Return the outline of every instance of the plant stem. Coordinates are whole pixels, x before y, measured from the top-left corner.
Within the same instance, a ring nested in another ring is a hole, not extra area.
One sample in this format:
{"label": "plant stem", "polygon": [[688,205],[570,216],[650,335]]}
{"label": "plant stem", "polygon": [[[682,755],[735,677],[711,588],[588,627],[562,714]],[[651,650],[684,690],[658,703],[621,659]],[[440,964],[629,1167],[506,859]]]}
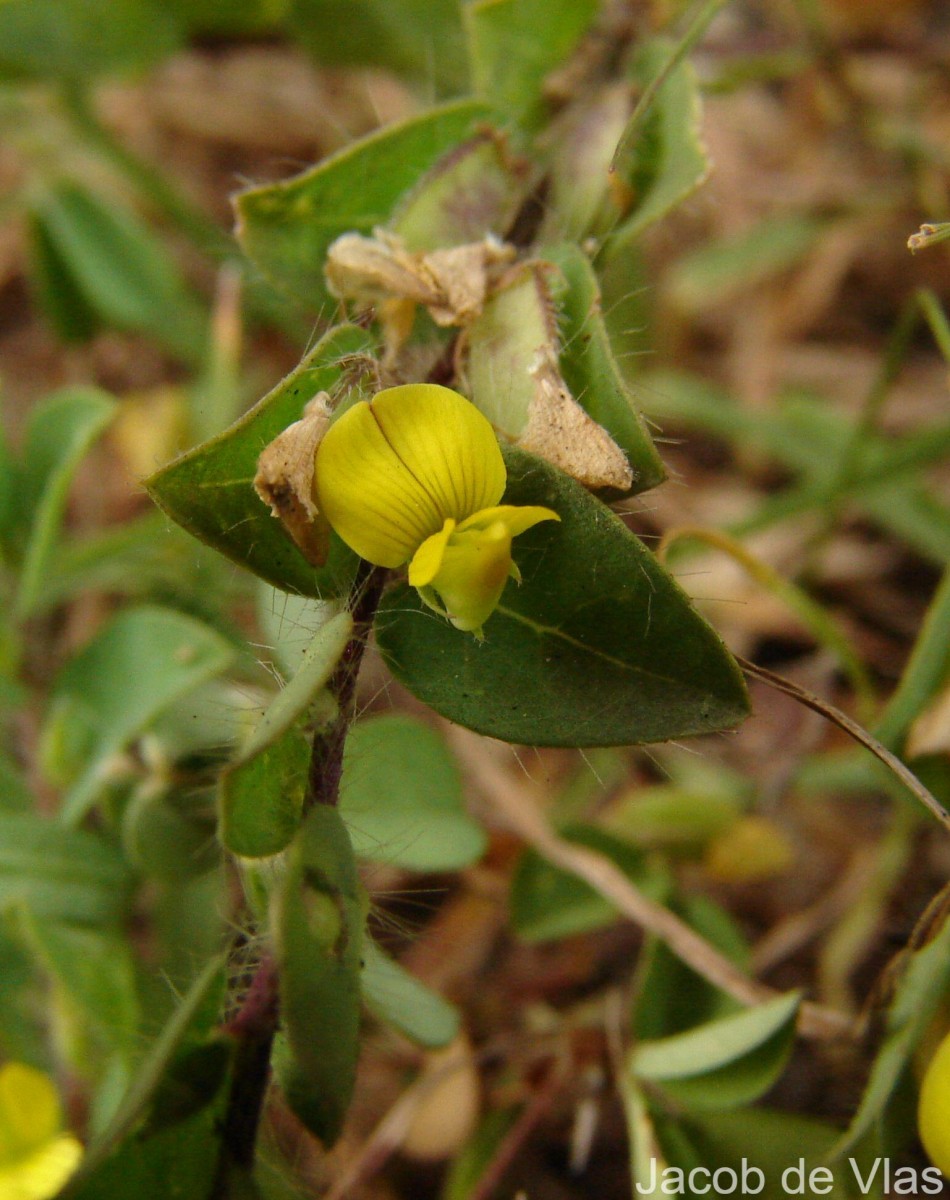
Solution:
{"label": "plant stem", "polygon": [[315,804],[337,805],[345,739],[355,713],[356,682],[372,623],[388,573],[385,569],[372,566],[361,559],[350,593],[349,607],[353,617],[353,633],[327,686],[338,703],[339,713],[332,724],[315,735],[312,748],[307,792],[304,804],[304,813]]}
{"label": "plant stem", "polygon": [[821,715],[871,752],[931,813],[946,830],[950,831],[950,815],[947,811],[904,763],[874,736],[836,707],[793,682],[737,655],[736,660],[747,675],[760,679],[775,689],[786,694]]}
{"label": "plant stem", "polygon": [[[229,1200],[234,1174],[249,1173],[253,1167],[257,1134],[269,1084],[271,1051],[279,1022],[279,978],[275,961],[268,953],[257,968],[241,1008],[223,1030],[237,1041],[228,1098],[221,1122],[221,1140],[216,1175],[208,1200]],[[356,683],[371,626],[388,572],[360,560],[347,602],[354,619],[353,633],[327,686],[338,703],[338,715],[330,727],[314,734],[304,811],[316,804],[337,805],[346,734],[355,714]]]}
{"label": "plant stem", "polygon": [[229,1194],[229,1179],[233,1168],[248,1171],[253,1167],[256,1138],[268,1085],[270,1057],[278,1020],[279,1000],[277,971],[273,960],[269,955],[258,967],[240,1012],[224,1029],[237,1041],[228,1101],[220,1128],[221,1146],[210,1200],[226,1200]]}

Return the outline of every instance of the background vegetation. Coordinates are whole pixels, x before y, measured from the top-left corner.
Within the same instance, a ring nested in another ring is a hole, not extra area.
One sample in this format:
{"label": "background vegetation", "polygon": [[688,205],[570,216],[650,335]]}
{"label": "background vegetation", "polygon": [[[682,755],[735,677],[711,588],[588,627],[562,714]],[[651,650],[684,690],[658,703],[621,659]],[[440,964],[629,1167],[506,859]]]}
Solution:
{"label": "background vegetation", "polygon": [[[94,0],[8,0],[0,6],[0,368],[4,396],[0,496],[4,602],[0,632],[0,1056],[40,1068],[57,1080],[68,1125],[96,1148],[76,1196],[204,1196],[231,1063],[219,1029],[240,1014],[259,963],[268,866],[239,868],[217,841],[219,810],[228,847],[260,836],[241,800],[300,778],[299,749],[260,762],[260,723],[328,616],[318,603],[275,589],[174,526],[143,493],[142,478],[222,430],[286,375],[341,311],[323,287],[322,256],[336,234],[384,222],[423,164],[398,152],[367,175],[329,175],[328,222],[284,246],[254,198],[374,130],[478,94],[498,107],[555,181],[536,193],[535,224],[593,252],[612,351],[661,452],[669,481],[624,502],[624,519],[665,561],[735,653],[777,671],[850,713],[949,803],[950,557],[947,260],[942,244],[911,255],[907,236],[950,215],[948,23],[940,4],[823,2],[566,4],[261,0],[243,5],[113,0],[107,21]],[[950,861],[946,831],[870,756],[789,695],[753,680],[753,715],[737,733],[638,749],[516,749],[451,727],[394,680],[372,648],[364,663],[341,803],[370,897],[375,956],[355,1094],[339,1142],[327,1154],[273,1089],[253,1185],[263,1196],[625,1196],[650,1163],[733,1165],[745,1154],[765,1169],[773,1196],[785,1165],[835,1152],[835,1194],[856,1193],[846,1154],[923,1170],[913,1113],[920,1072],[945,1027],[950,956],[942,890]],[[626,196],[588,188],[590,154],[619,143]],[[327,675],[311,657],[291,726]],[[767,985],[744,1010],[737,977]],[[246,187],[239,242],[229,196]],[[623,720],[623,698],[602,696],[607,719]],[[657,927],[657,901],[684,924]],[[623,88],[601,91],[623,62]],[[692,1041],[650,1045],[696,1028]]]}

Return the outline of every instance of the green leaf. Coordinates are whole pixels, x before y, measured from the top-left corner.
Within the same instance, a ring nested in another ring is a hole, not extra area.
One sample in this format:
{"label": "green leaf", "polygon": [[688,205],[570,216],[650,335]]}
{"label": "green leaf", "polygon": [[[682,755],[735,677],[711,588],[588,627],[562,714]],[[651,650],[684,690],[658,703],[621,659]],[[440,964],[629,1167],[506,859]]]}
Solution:
{"label": "green leaf", "polygon": [[60,546],[48,569],[43,593],[37,598],[33,614],[38,615],[83,591],[104,591],[124,597],[164,597],[186,610],[213,619],[241,590],[242,581],[221,557],[206,547],[200,546],[183,530],[170,524],[162,513],[154,509],[124,523],[72,538]]}
{"label": "green leaf", "polygon": [[219,1146],[219,1114],[207,1108],[189,1120],[145,1138],[132,1138],[120,1147],[115,1154],[90,1173],[84,1171],[75,1183],[69,1183],[56,1200],[113,1200],[120,1196],[134,1196],[136,1200],[207,1200],[214,1182]]}
{"label": "green leaf", "polygon": [[784,1068],[794,1039],[795,1020],[801,999],[800,993],[792,992],[757,1006],[666,1038],[638,1043],[628,1058],[629,1070],[636,1079],[660,1084],[677,1102],[700,1111],[736,1108],[751,1102],[772,1086]]}
{"label": "green leaf", "polygon": [[705,243],[702,247],[679,259],[667,277],[668,300],[690,313],[732,301],[737,295],[754,287],[795,265],[811,250],[825,225],[820,221],[797,214],[762,221],[740,234],[722,240]]}
{"label": "green leaf", "polygon": [[181,881],[161,881],[150,888],[153,904],[151,912],[154,932],[153,974],[141,982],[149,1014],[158,1023],[168,1018],[208,961],[218,954],[223,941],[231,934],[227,920],[227,900],[233,877],[221,861],[213,871]]}
{"label": "green leaf", "polygon": [[237,196],[238,238],[248,255],[275,285],[295,298],[309,310],[330,312],[336,303],[329,298],[323,274],[327,248],[341,234],[352,231],[367,234],[386,224],[397,202],[441,156],[475,133],[478,124],[489,118],[490,110],[478,101],[464,100],[433,109],[404,123],[387,128],[357,142],[289,181],[246,190]]}
{"label": "green leaf", "polygon": [[45,1062],[49,1051],[48,1031],[45,1012],[40,1011],[38,1007],[24,1000],[34,994],[39,981],[35,966],[26,950],[13,934],[0,924],[0,953],[3,963],[3,970],[0,974],[0,1052],[5,1060],[41,1064]]}
{"label": "green leaf", "polygon": [[453,871],[469,865],[481,858],[487,841],[483,830],[465,812],[461,778],[454,759],[438,733],[420,720],[407,716],[385,715],[361,721],[350,730],[344,753],[339,805],[358,857],[421,871]]}
{"label": "green leaf", "polygon": [[[663,217],[691,194],[707,177],[710,167],[702,140],[700,96],[693,69],[688,62],[682,62],[672,70],[659,88],[646,114],[634,113],[619,143],[614,166],[618,181],[626,185],[630,192],[630,211],[610,237],[611,256],[639,236],[647,227]],[[674,44],[666,39],[659,38],[641,45],[631,72],[635,83],[644,90],[664,68],[675,50]]]}
{"label": "green leaf", "polygon": [[450,1161],[439,1200],[469,1200],[480,1180],[495,1160],[498,1149],[521,1111],[517,1107],[491,1110],[481,1122],[478,1128],[466,1144]]}
{"label": "green leaf", "polygon": [[945,891],[942,896],[942,909],[939,913],[939,923],[922,946],[904,952],[901,973],[887,1008],[885,1029],[859,1106],[847,1130],[834,1146],[832,1157],[839,1158],[850,1151],[878,1122],[939,1005],[950,988],[950,912]]}
{"label": "green leaf", "polygon": [[[33,202],[33,214],[57,270],[69,277],[68,291],[80,297],[88,312],[116,328],[147,332],[161,341],[168,349],[189,363],[198,363],[203,356],[206,320],[203,312],[165,246],[135,214],[111,197],[108,202],[78,183],[66,180],[45,188]],[[7,6],[0,5],[0,21]]]}
{"label": "green leaf", "polygon": [[145,874],[166,880],[183,880],[211,869],[219,860],[219,852],[214,837],[214,823],[204,804],[195,812],[195,797],[158,789],[148,780],[130,800],[122,813],[122,842],[129,860]]}
{"label": "green leaf", "polygon": [[[716,988],[685,964],[660,939],[653,938],[649,942],[638,970],[636,1003],[631,1024],[635,1035],[640,1040],[664,1038],[735,1011],[738,1003]],[[686,894],[672,898],[669,907],[696,931],[742,970],[749,972],[751,955],[748,944],[729,913],[704,896]]]}
{"label": "green leaf", "polygon": [[642,788],[628,794],[611,807],[609,825],[613,832],[644,848],[661,849],[669,853],[698,854],[711,839],[724,832],[737,821],[744,811],[745,805],[740,795],[716,794],[671,783]]}
{"label": "green leaf", "polygon": [[[831,1182],[827,1173],[811,1174],[823,1169],[827,1172],[826,1157],[837,1133],[833,1126],[799,1115],[759,1108],[747,1108],[732,1112],[704,1113],[689,1117],[689,1131],[701,1151],[703,1163],[727,1165],[740,1172],[743,1160],[764,1173],[764,1188],[754,1193],[763,1200],[783,1200],[790,1195],[827,1196],[834,1200],[845,1200],[856,1193],[880,1197],[880,1187],[873,1187],[867,1192],[856,1192],[846,1185],[854,1176],[849,1168],[846,1177],[833,1169]],[[746,1194],[760,1181],[753,1176]],[[866,1178],[869,1172],[861,1163],[862,1174]]]}
{"label": "green leaf", "polygon": [[235,5],[232,0],[165,0],[166,7],[175,13],[176,17],[193,37],[251,34],[264,35],[278,31],[285,22],[291,0],[242,0],[241,5]]}
{"label": "green leaf", "polygon": [[[139,1064],[129,1087],[109,1125],[90,1145],[77,1175],[62,1193],[62,1199],[112,1197],[122,1194],[122,1186],[116,1184],[125,1169],[141,1172],[143,1187],[146,1183],[152,1190],[132,1192],[137,1196],[159,1196],[154,1187],[161,1179],[151,1180],[152,1168],[149,1163],[153,1153],[160,1162],[164,1157],[157,1147],[177,1145],[173,1134],[163,1135],[154,1150],[142,1154],[142,1146],[134,1142],[123,1144],[145,1115],[161,1087],[181,1049],[190,1041],[197,1042],[204,1038],[220,1007],[224,985],[224,956],[217,955],[210,960],[195,980],[143,1060]],[[184,1190],[173,1192],[170,1187],[160,1196],[179,1195],[184,1198],[193,1194]],[[182,1153],[189,1142],[189,1134],[181,1138]]]}
{"label": "green leaf", "polygon": [[95,801],[105,779],[110,759],[142,732],[169,705],[209,679],[223,672],[233,660],[234,650],[223,638],[205,625],[172,610],[146,606],[121,612],[62,670],[54,686],[54,699],[70,707],[94,737],[93,746],[83,769],[62,803],[61,820],[67,824],[76,824]]}
{"label": "green leaf", "polygon": [[31,614],[40,601],[57,554],[57,543],[69,488],[76,470],[89,448],[113,417],[117,406],[110,397],[94,388],[76,388],[57,392],[33,408],[27,428],[24,453],[29,472],[24,472],[21,506],[30,521],[16,602],[16,612],[21,619]]}
{"label": "green leaf", "polygon": [[911,724],[935,696],[940,688],[950,677],[950,568],[947,568],[931,601],[901,679],[874,731],[874,735],[886,746],[896,751],[901,749]]}
{"label": "green leaf", "polygon": [[11,451],[6,430],[0,422],[0,548],[5,553],[9,553],[12,549],[21,519],[29,515],[22,512],[18,500],[18,492],[23,485],[22,472]]}
{"label": "green leaf", "polygon": [[101,319],[77,282],[41,218],[33,212],[29,219],[30,283],[42,312],[59,338],[66,343],[89,341],[101,327]]}
{"label": "green leaf", "polygon": [[180,1049],[171,1061],[152,1098],[144,1132],[150,1135],[164,1128],[181,1123],[211,1104],[218,1095],[227,1076],[236,1042],[226,1033],[222,1032],[200,1040],[192,1039]]}
{"label": "green leaf", "polygon": [[572,394],[593,419],[605,428],[624,452],[634,471],[634,482],[630,494],[637,494],[659,485],[666,477],[665,469],[615,360],[601,312],[601,298],[595,274],[588,261],[577,245],[566,243],[544,249],[544,257],[558,265],[566,282],[566,289],[557,295],[559,320],[558,325],[562,348],[559,358],[561,373]]}
{"label": "green leaf", "polygon": [[667,1154],[658,1137],[655,1118],[648,1105],[643,1091],[629,1073],[621,1073],[617,1081],[618,1091],[623,1105],[629,1146],[632,1189],[636,1196],[655,1197],[662,1195],[663,1172],[668,1168]]}
{"label": "green leaf", "polygon": [[424,81],[428,89],[434,85],[439,96],[458,94],[466,91],[466,65],[458,0],[293,0],[289,17],[290,28],[316,61],[326,66],[375,65],[408,77],[410,83]]}
{"label": "green leaf", "polygon": [[344,610],[331,617],[324,626],[317,631],[296,674],[287,682],[267,708],[248,741],[242,749],[239,761],[245,763],[273,744],[307,712],[319,692],[328,682],[353,633],[353,620],[349,611]]}
{"label": "green leaf", "polygon": [[593,21],[600,6],[597,0],[474,0],[464,8],[475,93],[487,100],[530,132],[536,131],[544,122],[547,107],[542,94],[545,78],[564,63]]}
{"label": "green leaf", "polygon": [[317,632],[298,670],[270,704],[235,762],[223,771],[220,784],[220,836],[224,845],[233,853],[247,857],[260,857],[278,853],[290,842],[298,826],[304,798],[309,757],[308,743],[294,727],[300,718],[306,714],[329,679],[352,635],[353,623],[349,611],[337,613]]}
{"label": "green leaf", "polygon": [[328,561],[322,569],[310,565],[252,487],[260,453],[281,431],[300,418],[306,403],[320,391],[335,389],[343,379],[348,359],[368,351],[372,343],[366,333],[354,326],[344,325],[329,331],[295,369],[242,418],[217,437],[193,449],[152,476],[145,485],[155,502],[190,533],[282,590],[318,597],[336,595],[346,590],[355,568],[355,556],[334,536]]}
{"label": "green leaf", "polygon": [[127,941],[117,934],[36,917],[23,913],[19,925],[29,948],[56,983],[73,1010],[106,1048],[117,1051],[127,1062],[137,1048],[139,1007],[132,956]]}
{"label": "green leaf", "polygon": [[309,741],[302,731],[293,727],[279,739],[245,762],[235,764],[223,771],[219,782],[219,839],[231,853],[248,858],[264,857],[278,853],[288,845],[299,825],[305,797],[310,751]]}
{"label": "green leaf", "polygon": [[[466,329],[466,380],[472,401],[505,438],[514,441],[524,432],[528,420],[529,408],[538,387],[532,371],[537,366],[539,347],[555,351],[557,346],[556,311],[548,272],[534,262],[507,272],[502,285],[494,290],[479,314]],[[504,388],[497,385],[500,378],[505,380]]]}
{"label": "green leaf", "polygon": [[264,646],[282,675],[287,678],[298,670],[316,632],[329,618],[340,610],[341,601],[316,601],[309,597],[285,592],[259,580],[256,589],[256,618],[265,640]]}
{"label": "green leaf", "polygon": [[22,813],[32,809],[33,805],[32,793],[22,772],[9,755],[0,750],[0,814],[7,812],[17,812]]}
{"label": "green leaf", "polygon": [[[524,941],[536,943],[583,933],[611,924],[620,917],[616,907],[587,883],[559,867],[553,865],[531,848],[522,855],[513,877],[509,898],[509,905],[514,932]],[[662,899],[668,889],[669,880],[664,870],[651,865],[640,850],[600,829],[590,826],[571,826],[562,831],[563,836],[575,843],[592,849],[608,857],[640,888],[657,901]]]}
{"label": "green leaf", "polygon": [[152,0],[110,0],[108,19],[104,20],[101,0],[5,0],[0,6],[0,76],[44,78],[59,81],[91,78],[97,75],[140,70],[176,50],[180,40],[180,27],[163,5]]}
{"label": "green leaf", "polygon": [[524,199],[530,179],[523,163],[513,157],[502,135],[492,130],[484,130],[437,161],[398,205],[388,226],[389,230],[400,237],[411,252],[430,251],[482,240],[491,233],[501,238],[508,232]]}
{"label": "green leaf", "polygon": [[546,505],[559,513],[562,522],[541,524],[517,539],[513,555],[524,577],[521,587],[511,581],[480,642],[433,615],[405,584],[386,595],[377,618],[377,637],[384,656],[397,678],[422,700],[450,719],[477,731],[518,744],[576,746],[636,744],[694,735],[736,726],[748,712],[748,697],[738,668],[715,633],[695,611],[681,589],[614,514],[558,470],[523,452],[507,450],[508,480],[505,503]]}
{"label": "green leaf", "polygon": [[124,917],[130,881],[129,872],[118,852],[94,834],[81,830],[71,830],[32,814],[0,812],[0,911],[23,907],[38,917],[91,925],[114,925]]}
{"label": "green leaf", "polygon": [[282,1072],[288,1102],[307,1127],[329,1147],[338,1137],[353,1092],[359,1043],[360,973],[364,939],[365,904],[350,840],[337,810],[320,804],[311,810],[290,851],[286,873],[280,887],[274,933],[280,977],[281,1005],[291,1060]]}
{"label": "green leaf", "polygon": [[438,1048],[449,1044],[459,1031],[460,1017],[456,1008],[418,980],[382,951],[372,939],[366,938],[363,947],[363,968],[361,980],[365,1003],[378,1018],[392,1025],[410,1039],[426,1047]]}

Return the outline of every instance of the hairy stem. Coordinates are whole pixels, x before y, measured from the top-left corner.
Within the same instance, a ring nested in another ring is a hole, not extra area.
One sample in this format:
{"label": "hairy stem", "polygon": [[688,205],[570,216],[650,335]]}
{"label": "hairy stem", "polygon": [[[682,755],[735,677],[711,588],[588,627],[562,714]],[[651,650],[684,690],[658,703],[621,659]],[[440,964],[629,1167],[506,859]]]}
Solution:
{"label": "hairy stem", "polygon": [[338,703],[338,715],[331,725],[315,735],[312,748],[307,793],[304,806],[305,813],[315,804],[336,805],[338,801],[344,745],[348,730],[355,714],[355,693],[357,680],[372,622],[388,575],[387,571],[361,560],[350,593],[349,607],[353,617],[353,633],[327,686]]}
{"label": "hairy stem", "polygon": [[[235,1174],[249,1173],[253,1166],[256,1140],[270,1076],[270,1058],[279,1020],[279,977],[274,959],[267,954],[256,970],[241,1008],[225,1029],[237,1042],[228,1099],[220,1127],[221,1142],[216,1173],[209,1200],[226,1200],[231,1194],[231,1182]],[[346,733],[354,717],[357,679],[371,625],[388,573],[361,560],[347,601],[354,620],[353,633],[328,684],[338,704],[338,716],[330,727],[314,734],[304,811],[316,804],[337,805]]]}

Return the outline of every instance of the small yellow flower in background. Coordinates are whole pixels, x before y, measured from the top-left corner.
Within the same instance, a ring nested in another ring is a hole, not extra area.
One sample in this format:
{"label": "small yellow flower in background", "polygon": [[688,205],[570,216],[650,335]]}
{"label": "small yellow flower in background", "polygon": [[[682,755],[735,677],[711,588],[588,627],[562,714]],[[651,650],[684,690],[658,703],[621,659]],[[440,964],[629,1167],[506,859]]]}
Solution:
{"label": "small yellow flower in background", "polygon": [[58,1192],[77,1167],[82,1155],[82,1146],[75,1137],[62,1131],[62,1114],[56,1089],[46,1075],[24,1064],[10,1063],[0,1068],[0,1200],[47,1200]]}
{"label": "small yellow flower in background", "polygon": [[316,453],[314,485],[316,506],[345,543],[370,563],[390,568],[409,563],[408,579],[429,606],[446,616],[458,628],[481,637],[481,628],[498,603],[508,577],[521,579],[511,554],[511,540],[539,522],[561,519],[546,507],[498,505],[506,486],[506,469],[491,424],[468,400],[450,389],[432,384],[409,384],[380,391],[370,402],[360,401],[340,417],[325,434]]}
{"label": "small yellow flower in background", "polygon": [[938,1047],[925,1072],[920,1089],[918,1105],[918,1125],[921,1141],[931,1161],[946,1177],[950,1178],[950,1034],[947,1034]]}

